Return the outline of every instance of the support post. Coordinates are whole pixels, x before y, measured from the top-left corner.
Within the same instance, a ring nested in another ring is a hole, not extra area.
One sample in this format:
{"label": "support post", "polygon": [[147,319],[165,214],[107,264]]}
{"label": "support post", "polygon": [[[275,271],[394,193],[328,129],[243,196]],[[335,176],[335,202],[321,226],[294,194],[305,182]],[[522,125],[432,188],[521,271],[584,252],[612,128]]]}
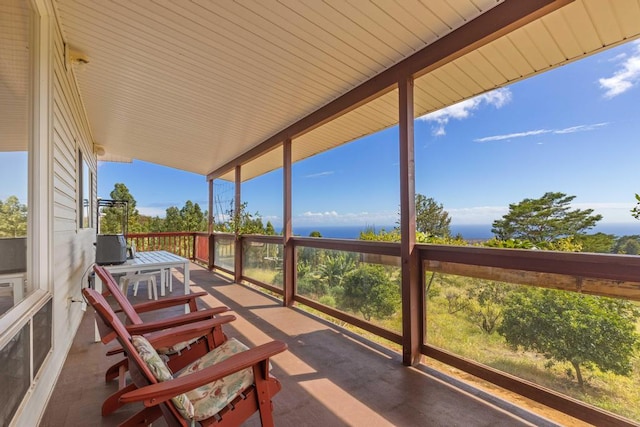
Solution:
{"label": "support post", "polygon": [[212,178],[209,182],[209,188],[208,193],[209,197],[208,202],[208,269],[213,270],[215,263],[215,243],[213,231],[214,231],[214,218],[213,214],[214,204],[213,202],[214,198],[214,181]]}
{"label": "support post", "polygon": [[239,164],[235,169],[235,206],[234,210],[236,230],[235,231],[234,277],[235,283],[240,283],[242,279],[242,240],[238,228],[240,224],[242,203],[241,202],[241,167]]}
{"label": "support post", "polygon": [[401,256],[401,275],[403,355],[403,364],[408,366],[418,364],[421,358],[421,346],[423,323],[422,294],[420,266],[417,252],[415,248],[416,229],[415,188],[414,128],[414,104],[413,97],[414,82],[412,76],[398,81],[399,95],[399,142],[400,164],[400,196]]}
{"label": "support post", "polygon": [[286,139],[283,144],[283,241],[284,245],[283,264],[283,283],[284,285],[283,306],[292,306],[294,301],[295,289],[296,262],[295,249],[292,239],[293,235],[292,228],[292,158],[291,147],[292,143],[291,139]]}

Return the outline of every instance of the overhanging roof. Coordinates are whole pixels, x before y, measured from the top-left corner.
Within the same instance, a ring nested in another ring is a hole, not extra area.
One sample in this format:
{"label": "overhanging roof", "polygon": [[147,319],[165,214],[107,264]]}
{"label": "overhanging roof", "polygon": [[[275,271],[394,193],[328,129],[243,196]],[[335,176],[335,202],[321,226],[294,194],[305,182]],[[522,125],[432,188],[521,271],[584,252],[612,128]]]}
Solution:
{"label": "overhanging roof", "polygon": [[[133,158],[231,180],[235,158],[243,159],[242,180],[247,180],[282,166],[280,149],[256,158],[250,150],[291,128],[308,116],[429,46],[435,46],[447,36],[459,33],[477,17],[516,5],[520,0],[456,0],[256,1],[130,1],[57,0],[56,4],[66,43],[88,56],[89,64],[73,66],[95,141],[106,149],[106,158]],[[459,57],[416,78],[415,85],[415,114],[422,115],[640,36],[640,0],[577,0]],[[293,162],[397,124],[397,94],[387,88],[382,96],[305,134],[294,135]]]}

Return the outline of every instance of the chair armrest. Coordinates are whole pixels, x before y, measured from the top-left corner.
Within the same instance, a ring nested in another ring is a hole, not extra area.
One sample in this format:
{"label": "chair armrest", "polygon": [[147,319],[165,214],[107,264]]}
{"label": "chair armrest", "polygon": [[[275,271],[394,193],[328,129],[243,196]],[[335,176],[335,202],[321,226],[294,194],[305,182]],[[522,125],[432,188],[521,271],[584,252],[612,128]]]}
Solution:
{"label": "chair armrest", "polygon": [[212,382],[246,368],[262,363],[267,364],[269,358],[288,349],[286,343],[279,341],[273,341],[234,355],[225,360],[215,364],[195,373],[171,380],[146,386],[120,396],[121,403],[126,403],[143,401],[146,407],[154,406],[170,399],[175,396]]}
{"label": "chair armrest", "polygon": [[[209,310],[203,310],[194,312],[174,317],[154,321],[150,321],[135,325],[126,325],[126,328],[131,335],[140,335],[176,327],[203,320],[221,318],[230,318],[235,319],[235,317],[230,315],[215,317],[215,313]],[[230,321],[228,319],[225,323]]]}
{"label": "chair armrest", "polygon": [[[232,315],[227,315],[214,318],[208,318],[204,320],[192,322],[184,325],[167,328],[145,334],[145,337],[154,348],[170,347],[178,343],[180,343],[212,333],[214,329],[237,319]],[[121,346],[117,346],[107,351],[108,356],[125,352]],[[135,331],[136,336],[140,331]]]}
{"label": "chair armrest", "polygon": [[[206,292],[199,292],[195,293],[191,293],[186,295],[180,295],[168,297],[157,300],[135,304],[133,308],[136,312],[141,313],[162,309],[175,306],[194,303],[197,298],[208,295]],[[219,312],[228,311],[228,307],[224,307],[224,309]],[[222,309],[223,307],[218,308]]]}

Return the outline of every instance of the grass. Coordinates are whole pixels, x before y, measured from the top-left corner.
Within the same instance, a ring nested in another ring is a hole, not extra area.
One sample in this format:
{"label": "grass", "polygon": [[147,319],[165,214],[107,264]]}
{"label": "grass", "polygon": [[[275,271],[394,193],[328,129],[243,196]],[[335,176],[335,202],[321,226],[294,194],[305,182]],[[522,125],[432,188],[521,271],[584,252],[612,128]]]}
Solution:
{"label": "grass", "polygon": [[545,367],[546,359],[541,355],[531,352],[515,351],[509,348],[503,338],[497,333],[487,334],[459,313],[453,314],[447,313],[445,305],[429,301],[427,331],[427,343],[524,379],[590,404],[636,421],[640,421],[640,361],[636,357],[631,378],[609,373],[605,373],[598,370],[590,371],[584,370],[585,386],[582,390],[573,376],[573,367],[568,363],[558,363],[549,368]]}

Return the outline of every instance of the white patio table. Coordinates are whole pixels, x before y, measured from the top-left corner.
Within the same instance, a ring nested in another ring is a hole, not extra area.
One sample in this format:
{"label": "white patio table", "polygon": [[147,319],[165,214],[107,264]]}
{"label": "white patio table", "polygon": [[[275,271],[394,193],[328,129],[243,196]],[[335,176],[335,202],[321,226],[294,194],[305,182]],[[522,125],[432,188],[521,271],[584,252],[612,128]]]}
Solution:
{"label": "white patio table", "polygon": [[[125,273],[133,273],[141,271],[161,271],[160,279],[161,296],[165,296],[165,290],[166,280],[172,280],[171,269],[173,268],[182,267],[184,272],[184,289],[185,295],[190,293],[189,260],[166,251],[149,251],[145,252],[136,252],[134,259],[128,259],[124,264],[110,265],[104,265],[103,267],[112,274]],[[96,274],[95,279],[95,290],[102,293],[102,282]],[[96,326],[96,341],[100,340]],[[189,313],[189,308],[185,306],[185,312]]]}

